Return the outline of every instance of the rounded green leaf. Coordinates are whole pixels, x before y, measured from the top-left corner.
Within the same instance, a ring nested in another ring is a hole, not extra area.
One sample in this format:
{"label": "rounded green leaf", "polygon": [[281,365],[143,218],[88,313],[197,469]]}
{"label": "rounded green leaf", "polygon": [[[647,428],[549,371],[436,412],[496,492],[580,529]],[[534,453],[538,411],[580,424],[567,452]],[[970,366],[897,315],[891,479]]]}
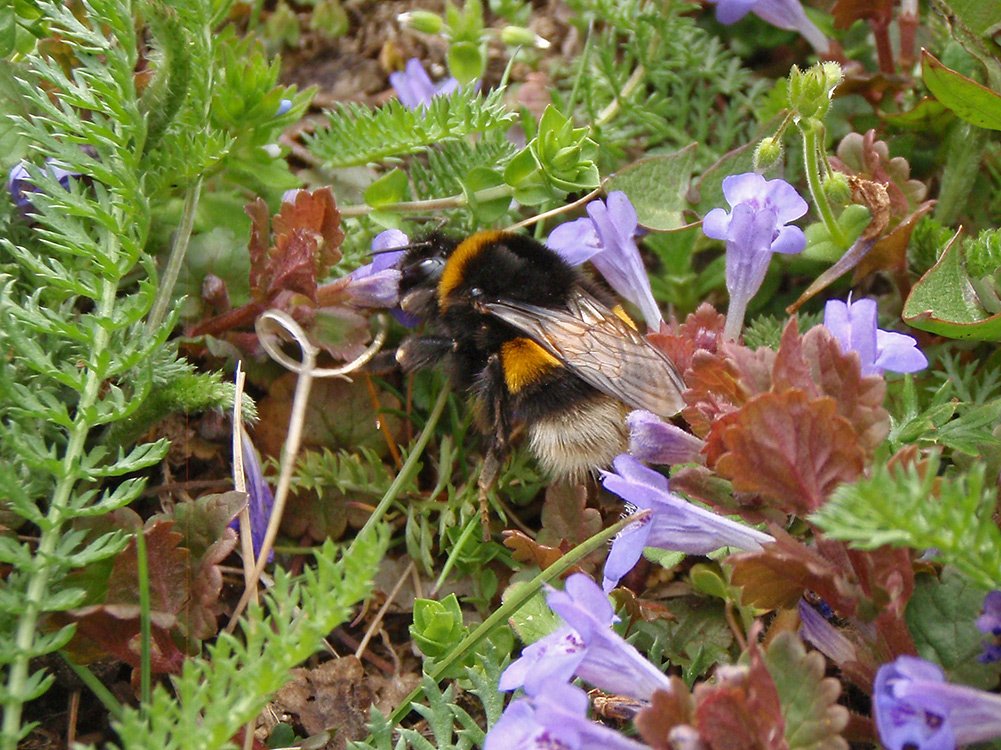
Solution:
{"label": "rounded green leaf", "polygon": [[671,154],[653,156],[639,160],[622,169],[608,180],[606,187],[607,191],[621,190],[627,194],[635,207],[640,225],[653,230],[670,230],[677,229],[685,224],[681,213],[687,206],[686,196],[695,158],[697,144],[693,143]]}

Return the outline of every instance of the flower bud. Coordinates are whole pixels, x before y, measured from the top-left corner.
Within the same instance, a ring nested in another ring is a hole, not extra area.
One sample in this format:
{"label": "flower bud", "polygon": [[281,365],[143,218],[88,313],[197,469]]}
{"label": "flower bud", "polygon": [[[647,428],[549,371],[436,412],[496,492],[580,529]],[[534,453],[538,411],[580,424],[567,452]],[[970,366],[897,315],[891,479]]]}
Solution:
{"label": "flower bud", "polygon": [[840,172],[829,172],[823,179],[822,187],[824,192],[832,203],[836,205],[845,205],[850,202],[852,192],[847,175]]}
{"label": "flower bud", "polygon": [[782,143],[778,138],[772,137],[766,137],[761,140],[755,149],[754,158],[754,169],[759,170],[763,169],[771,165],[781,158],[783,151]]}
{"label": "flower bud", "polygon": [[432,12],[423,10],[415,10],[399,14],[397,18],[400,24],[416,31],[429,34],[437,34],[442,31],[444,23],[442,18],[438,15]]}
{"label": "flower bud", "polygon": [[500,33],[500,39],[505,45],[512,46],[533,46],[539,49],[546,49],[550,47],[550,42],[526,27],[509,25],[504,27]]}
{"label": "flower bud", "polygon": [[822,119],[828,110],[833,92],[842,79],[841,67],[836,63],[830,62],[813,66],[804,72],[794,65],[790,73],[788,83],[788,100],[790,108],[794,110],[800,118],[813,118]]}

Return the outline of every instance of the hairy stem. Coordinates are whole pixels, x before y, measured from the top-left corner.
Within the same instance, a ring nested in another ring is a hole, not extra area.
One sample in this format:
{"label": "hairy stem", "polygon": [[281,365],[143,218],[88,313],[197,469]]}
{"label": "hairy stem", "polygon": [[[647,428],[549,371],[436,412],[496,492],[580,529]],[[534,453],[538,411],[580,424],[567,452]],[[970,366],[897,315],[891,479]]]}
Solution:
{"label": "hairy stem", "polygon": [[821,139],[823,132],[823,125],[817,122],[807,121],[798,124],[803,138],[805,172],[810,192],[816,209],[833,241],[842,249],[846,249],[850,243],[838,223],[821,182],[822,178],[819,157],[822,146]]}

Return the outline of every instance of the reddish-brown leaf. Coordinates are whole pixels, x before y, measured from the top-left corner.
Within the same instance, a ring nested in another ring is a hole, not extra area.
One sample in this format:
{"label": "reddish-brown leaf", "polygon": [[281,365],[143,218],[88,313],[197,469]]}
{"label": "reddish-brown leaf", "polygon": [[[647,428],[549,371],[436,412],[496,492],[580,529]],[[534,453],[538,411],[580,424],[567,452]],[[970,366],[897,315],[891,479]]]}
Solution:
{"label": "reddish-brown leaf", "polygon": [[846,616],[854,613],[861,592],[851,575],[850,566],[836,564],[774,525],[770,531],[777,541],[764,545],[762,550],[734,555],[728,558],[733,567],[731,582],[742,589],[741,603],[765,609],[785,609],[795,607],[805,590],[813,591],[839,613]]}
{"label": "reddish-brown leaf", "polygon": [[650,705],[637,714],[634,721],[637,730],[644,742],[654,750],[669,750],[668,736],[671,729],[680,725],[691,725],[693,721],[694,702],[691,694],[684,682],[676,676],[670,676],[671,691],[659,690],[652,695]]}
{"label": "reddish-brown leaf", "polygon": [[785,512],[804,515],[820,507],[838,485],[858,479],[864,468],[864,455],[851,424],[836,413],[836,403],[832,398],[810,399],[801,390],[792,390],[781,393],[767,393],[755,397],[742,407],[735,421],[726,425],[720,437],[726,451],[715,464],[716,472],[732,481],[735,490],[765,495]]}
{"label": "reddish-brown leaf", "polygon": [[804,355],[811,364],[811,372],[822,393],[835,399],[839,415],[850,422],[856,435],[856,439],[868,459],[887,436],[890,428],[889,414],[882,406],[887,385],[882,377],[876,375],[862,376],[857,354],[843,352],[836,340],[825,326],[816,326],[805,334],[802,341]]}
{"label": "reddish-brown leaf", "polygon": [[565,549],[551,547],[540,544],[523,533],[516,530],[505,530],[503,534],[505,546],[512,550],[513,556],[517,561],[544,569],[559,560],[570,548],[568,544]]}
{"label": "reddish-brown leaf", "polygon": [[683,323],[673,322],[669,325],[663,326],[661,331],[649,334],[647,338],[654,346],[664,352],[675,365],[680,373],[684,374],[690,366],[692,357],[696,351],[702,350],[715,354],[722,339],[722,334],[726,318],[707,303],[702,303],[695,312],[691,313]]}
{"label": "reddish-brown leaf", "polygon": [[749,640],[748,654],[750,658],[750,667],[722,667],[717,670],[715,684],[703,683],[695,688],[696,707],[695,712],[696,727],[702,739],[711,750],[789,750],[785,736],[785,725],[775,684],[765,665],[756,642],[756,634],[753,630]]}
{"label": "reddish-brown leaf", "polygon": [[538,542],[543,545],[560,546],[565,542],[575,545],[591,537],[601,529],[602,525],[600,514],[596,509],[587,508],[587,489],[581,484],[563,483],[553,483],[547,490],[541,514],[542,527],[537,536]]}
{"label": "reddish-brown leaf", "polygon": [[274,237],[273,242],[268,242],[268,214],[266,204],[259,198],[244,208],[252,223],[249,246],[251,266],[250,273],[250,289],[256,301],[269,300],[284,291],[300,293],[315,301],[317,283],[341,257],[340,246],[344,236],[340,228],[340,216],[329,187],[313,191],[299,190],[291,201],[283,202],[279,212],[272,221]]}
{"label": "reddish-brown leaf", "polygon": [[686,406],[682,413],[695,435],[704,438],[718,418],[735,410],[747,400],[748,394],[739,381],[739,375],[734,364],[721,355],[699,350],[693,356],[689,367],[686,372],[686,382],[689,388],[685,395]]}
{"label": "reddish-brown leaf", "polygon": [[700,466],[688,466],[678,470],[671,476],[670,485],[672,491],[682,493],[688,497],[705,503],[725,514],[739,514],[747,523],[755,524],[767,521],[781,523],[786,520],[786,514],[773,508],[759,495],[748,493],[735,493],[730,482],[720,477],[710,469]]}

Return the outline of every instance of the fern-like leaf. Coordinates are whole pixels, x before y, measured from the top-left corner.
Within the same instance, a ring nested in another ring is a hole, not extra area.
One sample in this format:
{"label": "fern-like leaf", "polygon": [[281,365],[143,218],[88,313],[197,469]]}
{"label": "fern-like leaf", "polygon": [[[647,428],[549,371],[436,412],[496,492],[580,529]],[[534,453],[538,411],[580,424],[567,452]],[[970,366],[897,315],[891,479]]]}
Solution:
{"label": "fern-like leaf", "polygon": [[310,151],[332,169],[382,162],[388,158],[416,153],[432,145],[465,138],[471,135],[509,126],[515,117],[503,103],[504,89],[496,89],[483,96],[463,88],[449,96],[437,96],[426,106],[416,110],[407,109],[397,100],[391,100],[380,108],[374,110],[355,103],[339,103],[328,115],[329,125],[312,135],[306,143]]}

